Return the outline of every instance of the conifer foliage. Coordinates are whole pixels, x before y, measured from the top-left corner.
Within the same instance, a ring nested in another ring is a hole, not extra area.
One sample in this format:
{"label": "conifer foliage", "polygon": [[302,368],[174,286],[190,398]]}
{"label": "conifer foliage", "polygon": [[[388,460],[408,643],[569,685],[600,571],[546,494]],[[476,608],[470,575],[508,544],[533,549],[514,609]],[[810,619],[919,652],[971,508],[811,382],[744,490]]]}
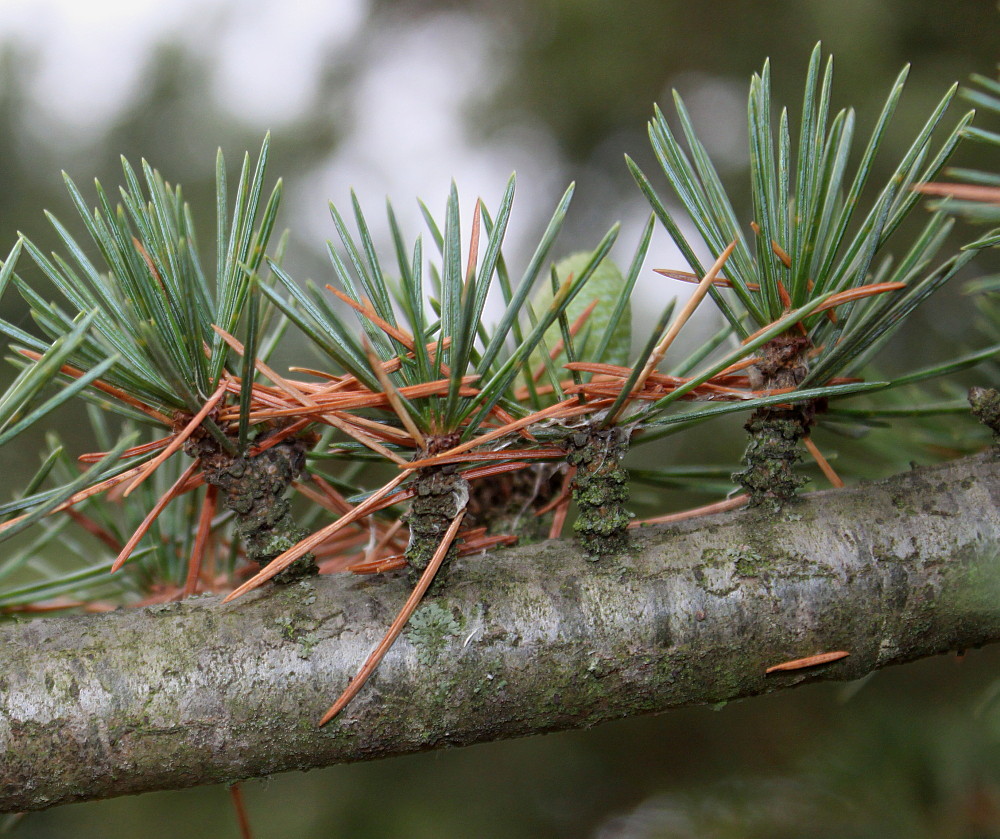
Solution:
{"label": "conifer foliage", "polygon": [[[773,124],[769,66],[751,81],[749,105],[751,208],[732,205],[678,95],[674,103],[686,151],[659,108],[650,124],[650,138],[664,176],[701,238],[691,243],[649,177],[627,162],[653,212],[620,270],[610,255],[620,242],[617,224],[590,250],[565,257],[557,242],[573,196],[572,184],[558,200],[527,264],[514,268],[503,251],[515,199],[514,176],[494,207],[480,200],[464,206],[453,184],[441,217],[422,204],[426,232],[408,239],[389,204],[390,248],[382,249],[356,195],[347,214],[331,205],[330,284],[301,283],[283,267],[284,238],[273,242],[282,183],[267,188],[268,139],[254,162],[245,156],[233,187],[221,152],[217,160],[214,262],[197,242],[195,212],[155,168],[123,162],[123,184],[116,199],[95,183],[96,206],[66,177],[87,240],[51,217],[62,251],[48,256],[27,238],[17,241],[0,271],[0,293],[19,293],[31,307],[33,330],[0,321],[22,372],[0,400],[0,446],[72,399],[82,398],[104,451],[77,454],[82,473],[58,441],[26,488],[1,507],[0,540],[29,531],[35,538],[0,560],[0,613],[140,605],[210,591],[234,599],[262,585],[318,572],[387,573],[407,568],[414,588],[382,642],[322,721],[332,719],[358,691],[397,637],[450,558],[527,538],[558,538],[570,517],[585,554],[596,562],[628,549],[633,519],[627,458],[630,450],[728,413],[745,413],[749,441],[744,468],[733,477],[745,490],[709,507],[787,503],[805,479],[795,465],[803,444],[832,482],[841,482],[809,436],[833,401],[947,373],[996,355],[995,345],[911,376],[871,381],[870,361],[910,313],[976,255],[977,246],[941,257],[953,219],[941,206],[909,242],[901,225],[921,199],[913,187],[936,178],[968,125],[968,114],[936,141],[954,90],[946,94],[869,204],[870,175],[906,77],[901,73],[856,164],[851,164],[854,112],[830,113],[832,66],[816,48],[809,66],[795,154],[787,111]],[[658,220],[689,262],[657,270],[668,278],[697,284],[681,306],[669,300],[650,335],[631,335],[630,304]],[[732,486],[716,467],[636,469],[638,482],[725,494]],[[677,357],[673,342],[706,296],[718,307],[724,327],[685,357]],[[290,329],[302,333],[324,362],[278,372],[269,359]],[[57,545],[81,564],[60,567],[43,558]],[[17,273],[22,264],[45,282],[29,282]],[[704,246],[714,261],[707,269],[696,254]],[[463,205],[473,221],[463,231]]]}

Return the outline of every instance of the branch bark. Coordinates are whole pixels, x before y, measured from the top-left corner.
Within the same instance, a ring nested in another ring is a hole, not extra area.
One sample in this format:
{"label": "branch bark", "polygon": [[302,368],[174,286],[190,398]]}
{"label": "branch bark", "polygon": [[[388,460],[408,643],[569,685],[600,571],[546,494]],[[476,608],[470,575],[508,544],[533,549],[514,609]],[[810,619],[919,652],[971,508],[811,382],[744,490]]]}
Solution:
{"label": "branch bark", "polygon": [[[372,680],[339,718],[320,730],[315,723],[379,638],[408,591],[404,581],[338,576],[274,587],[222,607],[214,596],[110,615],[65,617],[0,625],[0,811],[30,810],[87,799],[218,782],[574,727],[688,704],[722,702],[820,679],[854,679],[883,666],[1000,640],[1000,460],[995,451],[854,488],[807,495],[776,517],[748,509],[636,533],[634,552],[623,558],[587,562],[571,542],[551,542],[455,561],[439,594],[429,598]],[[815,668],[765,675],[768,665],[837,649],[850,656]]]}

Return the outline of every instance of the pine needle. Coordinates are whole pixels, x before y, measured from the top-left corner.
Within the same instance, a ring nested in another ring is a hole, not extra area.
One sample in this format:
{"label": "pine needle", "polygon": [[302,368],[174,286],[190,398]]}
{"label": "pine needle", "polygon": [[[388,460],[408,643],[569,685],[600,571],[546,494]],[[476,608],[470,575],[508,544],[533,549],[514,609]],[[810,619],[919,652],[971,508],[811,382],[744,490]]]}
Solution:
{"label": "pine needle", "polygon": [[367,340],[363,338],[363,347],[373,372],[378,380],[391,407],[420,449],[426,450],[427,446],[424,436],[403,404],[398,391],[389,377],[385,372]]}
{"label": "pine needle", "polygon": [[536,516],[541,516],[549,512],[560,505],[570,497],[573,480],[576,476],[577,470],[577,466],[569,466],[565,472],[559,493],[550,501],[534,512]]}
{"label": "pine needle", "polygon": [[888,282],[862,286],[834,294],[815,311],[820,312],[837,307],[846,303],[875,295],[906,288],[907,284],[903,282]]}
{"label": "pine needle", "polygon": [[558,539],[562,537],[562,532],[567,517],[571,499],[567,497],[560,502],[555,509],[553,518],[548,535],[548,539]]}
{"label": "pine needle", "polygon": [[[575,337],[585,324],[600,301],[595,299],[586,308],[574,321],[569,330],[571,336]],[[549,357],[554,362],[563,351],[565,344],[564,339],[560,337],[549,353]],[[538,382],[544,374],[546,369],[544,361],[532,372],[532,380]]]}
{"label": "pine needle", "polygon": [[[135,446],[126,450],[120,455],[121,459],[126,459],[150,453],[158,450],[169,444],[172,438],[170,435],[151,442]],[[77,461],[83,463],[96,463],[106,456],[108,452],[94,452],[78,455]]]}
{"label": "pine needle", "polygon": [[138,477],[123,493],[123,497],[127,497],[153,473],[164,462],[175,453],[180,450],[186,441],[198,428],[202,422],[214,409],[226,393],[226,383],[222,382],[218,387],[215,392],[162,452],[144,466]]}
{"label": "pine needle", "polygon": [[434,466],[458,463],[462,463],[499,461],[515,459],[544,459],[563,458],[566,454],[565,449],[554,447],[522,450],[516,449],[502,450],[480,453],[466,453],[450,454],[446,452],[434,458]]}
{"label": "pine needle", "polygon": [[404,471],[344,516],[302,540],[297,544],[274,559],[252,578],[236,588],[222,602],[229,602],[258,587],[290,565],[295,561],[341,529],[376,510],[378,503],[416,470],[411,468]]}
{"label": "pine needle", "polygon": [[1000,204],[1000,188],[981,185],[937,182],[918,184],[912,187],[914,191],[930,195],[952,197],[967,201],[973,201],[992,204]]}
{"label": "pine needle", "polygon": [[[201,479],[196,483],[190,482],[201,465],[200,460],[194,460],[169,489],[159,498],[120,552],[109,570],[113,573],[120,569],[157,518],[171,501],[179,495],[201,484]],[[134,488],[137,484],[133,483],[130,488]]]}
{"label": "pine needle", "polygon": [[[696,273],[669,269],[653,269],[654,273],[657,273],[668,278],[694,284],[698,284],[702,282],[702,277]],[[719,288],[733,288],[733,282],[723,277],[716,277],[712,286]],[[749,291],[759,291],[761,287],[757,283],[747,283],[746,285]]]}
{"label": "pine needle", "polygon": [[[84,500],[120,485],[136,477],[147,464],[142,464],[76,493],[68,499],[52,509],[47,515],[52,515],[67,509]],[[0,534],[32,514],[25,513],[0,524]]]}
{"label": "pine needle", "polygon": [[414,350],[414,340],[412,336],[381,318],[367,300],[360,304],[348,295],[340,291],[328,283],[326,288],[346,304],[361,314],[381,329],[388,335],[412,351]]}
{"label": "pine needle", "polygon": [[229,786],[229,791],[232,803],[235,811],[241,839],[253,839],[252,832],[243,797],[241,783],[236,783]]}
{"label": "pine needle", "polygon": [[[172,419],[158,410],[154,409],[125,392],[98,379],[91,383],[93,387],[111,396],[125,404],[142,412],[166,426],[172,426]],[[73,378],[79,378],[85,375],[85,372],[70,365],[64,365],[60,368],[60,372]],[[19,347],[16,351],[21,355],[32,360],[37,361],[42,358],[42,354]]]}
{"label": "pine needle", "polygon": [[218,487],[210,485],[207,489],[200,513],[195,540],[188,563],[188,571],[182,594],[184,598],[194,595],[197,591],[204,555],[211,533],[212,521],[216,511],[218,492]]}
{"label": "pine needle", "polygon": [[465,280],[466,290],[475,276],[478,255],[480,235],[481,231],[481,210],[482,202],[478,199],[475,203],[467,265]]}
{"label": "pine needle", "polygon": [[[739,239],[734,239],[726,248],[702,279],[693,293],[669,328],[661,341],[647,360],[641,373],[630,392],[631,397],[641,392],[646,380],[663,359],[667,350],[708,292],[722,268],[737,246]],[[625,400],[608,420],[607,425],[613,424],[629,400]]]}
{"label": "pine needle", "polygon": [[845,484],[813,441],[809,435],[801,439],[805,446],[817,463],[825,476],[834,488],[843,488]]}
{"label": "pine needle", "polygon": [[721,501],[679,512],[630,522],[627,527],[631,529],[637,528],[647,525],[670,523],[711,514],[723,512],[743,506],[749,499],[749,494],[740,494],[731,498]]}
{"label": "pine needle", "polygon": [[392,646],[426,593],[443,561],[464,517],[464,509],[453,520],[429,563],[423,571],[419,580],[380,643],[370,655],[349,685],[321,719],[318,725],[323,726],[337,715],[358,693]]}
{"label": "pine needle", "polygon": [[477,447],[515,431],[546,419],[571,416],[581,412],[575,399],[568,399],[553,405],[467,441],[434,456],[416,461],[411,461],[407,466],[412,469],[435,465],[445,459]]}

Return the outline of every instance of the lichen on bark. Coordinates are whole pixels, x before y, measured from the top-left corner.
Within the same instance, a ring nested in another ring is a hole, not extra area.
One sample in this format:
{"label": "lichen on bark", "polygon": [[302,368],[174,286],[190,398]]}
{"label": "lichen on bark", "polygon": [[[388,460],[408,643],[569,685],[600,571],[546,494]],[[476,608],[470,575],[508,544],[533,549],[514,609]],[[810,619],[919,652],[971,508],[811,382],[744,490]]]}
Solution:
{"label": "lichen on bark", "polygon": [[[291,505],[285,494],[293,481],[298,478],[305,466],[306,442],[300,439],[284,440],[255,455],[231,455],[221,449],[214,439],[206,435],[189,441],[184,450],[201,461],[205,483],[219,488],[226,507],[235,513],[235,534],[246,550],[247,558],[263,567],[307,536],[309,531],[297,526],[291,511]],[[279,583],[287,583],[318,572],[311,552],[297,560],[273,578]],[[266,433],[256,439],[258,444],[266,441]]]}
{"label": "lichen on bark", "polygon": [[622,463],[628,451],[631,429],[619,426],[603,429],[591,426],[571,435],[567,442],[570,449],[566,461],[577,468],[573,481],[573,496],[578,508],[578,515],[573,527],[586,553],[592,557],[622,554],[629,546],[627,526],[633,516],[626,507],[629,499],[628,474]]}
{"label": "lichen on bark", "polygon": [[[800,405],[761,408],[755,411],[744,426],[750,438],[744,456],[744,469],[731,476],[750,495],[749,506],[763,506],[776,510],[793,497],[807,479],[796,474],[795,465],[801,458],[800,441],[807,436],[818,408],[815,402]],[[808,372],[806,357],[812,345],[806,336],[786,334],[773,339],[761,348],[759,361],[748,370],[751,386],[756,390],[773,390],[798,387]]]}
{"label": "lichen on bark", "polygon": [[993,439],[995,444],[1000,445],[1000,392],[995,388],[988,388],[976,386],[971,388],[968,395],[968,399],[973,415],[993,432]]}
{"label": "lichen on bark", "polygon": [[[415,583],[432,558],[448,528],[456,516],[465,509],[469,498],[469,484],[459,473],[457,465],[450,464],[439,466],[430,466],[418,469],[413,481],[414,498],[405,519],[409,530],[409,541],[405,555],[410,568],[411,581]],[[426,451],[420,453],[420,457],[432,456],[457,445],[459,438],[455,433],[428,438]],[[452,561],[457,554],[457,547],[453,542],[445,559],[445,563]]]}
{"label": "lichen on bark", "polygon": [[795,492],[805,483],[805,479],[795,473],[795,464],[801,460],[800,441],[806,435],[808,427],[800,410],[773,410],[765,408],[754,412],[744,426],[749,436],[748,445],[744,455],[745,468],[732,476],[750,496],[750,506],[766,505],[777,508],[794,496]]}

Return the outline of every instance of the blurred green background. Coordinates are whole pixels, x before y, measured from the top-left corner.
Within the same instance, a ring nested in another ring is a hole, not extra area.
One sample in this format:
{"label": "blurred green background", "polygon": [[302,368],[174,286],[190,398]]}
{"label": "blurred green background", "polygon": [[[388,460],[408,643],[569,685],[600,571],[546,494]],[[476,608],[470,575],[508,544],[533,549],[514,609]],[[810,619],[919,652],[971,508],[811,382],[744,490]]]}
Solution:
{"label": "blurred green background", "polygon": [[[776,100],[789,103],[795,125],[808,53],[818,39],[836,56],[834,104],[858,109],[860,137],[870,128],[897,72],[908,61],[914,66],[884,152],[882,178],[950,83],[996,71],[999,15],[994,4],[977,0],[797,0],[784,2],[645,0],[617,3],[576,0],[438,2],[223,0],[1,1],[0,13],[0,249],[7,249],[20,229],[42,243],[53,243],[42,209],[72,219],[59,172],[65,168],[82,186],[96,175],[107,187],[118,183],[120,155],[151,160],[210,224],[214,150],[222,145],[231,165],[269,129],[274,133],[272,174],[286,178],[283,224],[293,231],[288,263],[292,275],[328,280],[323,241],[333,233],[325,203],[345,204],[352,186],[373,218],[388,193],[409,231],[420,225],[416,196],[439,208],[454,176],[464,197],[495,203],[511,170],[520,174],[508,259],[520,265],[533,234],[571,179],[579,185],[561,246],[566,253],[593,244],[615,219],[625,225],[616,258],[625,262],[648,210],[622,163],[627,152],[652,176],[655,170],[644,132],[654,101],[668,106],[672,87],[679,89],[734,198],[745,198],[745,98],[749,76],[771,56]],[[816,686],[718,709],[692,709],[601,728],[245,783],[245,794],[257,837],[856,837],[1000,837],[1000,718],[993,708],[998,651],[986,650],[956,661],[942,658],[876,676],[863,686]],[[238,836],[224,787],[69,806],[21,820],[14,835],[26,837]],[[942,357],[968,338],[969,306],[952,290],[892,345],[909,366]],[[658,232],[647,266],[685,268],[663,233]],[[740,453],[737,433],[723,439],[712,429],[713,450],[696,458],[733,461]],[[3,465],[10,478],[38,465],[34,439]],[[960,151],[962,165],[998,168],[979,148]],[[662,297],[665,288],[647,271],[639,295]],[[29,326],[9,294],[3,316]],[[56,420],[65,430],[79,421],[70,413]]]}

